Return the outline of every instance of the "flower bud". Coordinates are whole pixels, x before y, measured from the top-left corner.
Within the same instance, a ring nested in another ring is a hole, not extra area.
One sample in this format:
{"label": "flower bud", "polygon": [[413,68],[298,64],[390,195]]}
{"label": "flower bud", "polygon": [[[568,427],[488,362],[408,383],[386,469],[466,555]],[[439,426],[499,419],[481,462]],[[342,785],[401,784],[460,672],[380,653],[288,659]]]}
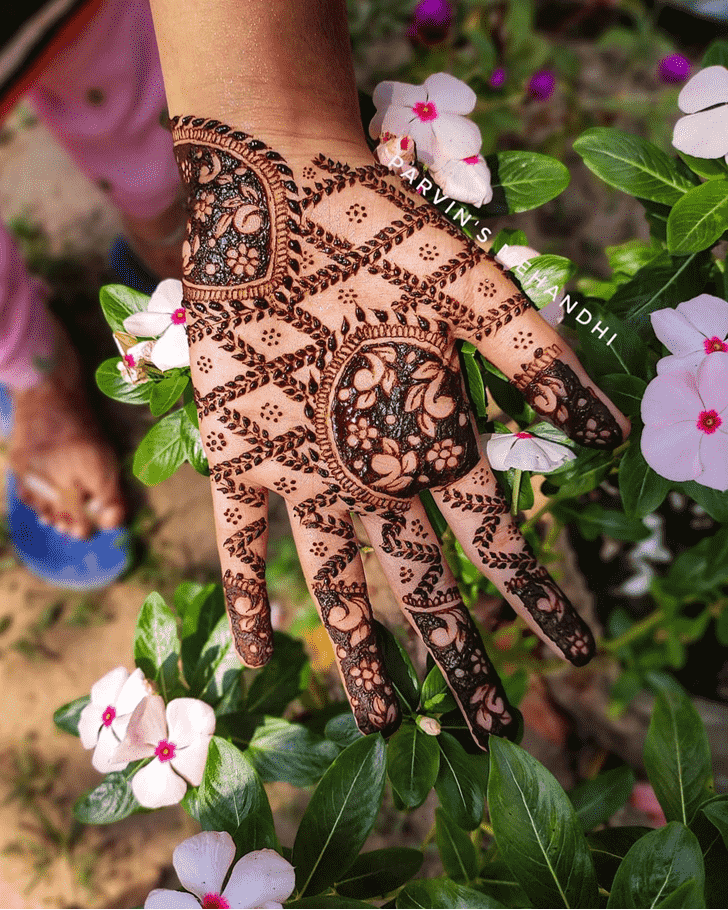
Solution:
{"label": "flower bud", "polygon": [[658,75],[662,82],[668,84],[678,84],[685,81],[689,78],[691,71],[691,62],[683,55],[678,53],[664,57],[660,60],[658,68]]}
{"label": "flower bud", "polygon": [[380,143],[375,150],[375,154],[380,163],[387,167],[394,173],[401,174],[412,167],[415,160],[415,143],[409,136],[399,137],[384,132],[381,137]]}
{"label": "flower bud", "polygon": [[497,68],[492,73],[489,80],[489,86],[494,89],[500,88],[505,83],[506,77],[505,69],[501,68]]}
{"label": "flower bud", "polygon": [[452,5],[446,0],[422,0],[415,8],[410,26],[407,31],[408,37],[427,46],[434,46],[444,41],[452,24],[454,13]]}
{"label": "flower bud", "polygon": [[556,82],[554,74],[549,70],[539,70],[534,73],[529,82],[528,87],[528,91],[531,96],[536,99],[542,101],[548,100],[554,92]]}
{"label": "flower bud", "polygon": [[419,715],[416,720],[417,725],[422,731],[424,733],[431,736],[436,736],[440,734],[441,730],[441,726],[438,720],[432,717]]}

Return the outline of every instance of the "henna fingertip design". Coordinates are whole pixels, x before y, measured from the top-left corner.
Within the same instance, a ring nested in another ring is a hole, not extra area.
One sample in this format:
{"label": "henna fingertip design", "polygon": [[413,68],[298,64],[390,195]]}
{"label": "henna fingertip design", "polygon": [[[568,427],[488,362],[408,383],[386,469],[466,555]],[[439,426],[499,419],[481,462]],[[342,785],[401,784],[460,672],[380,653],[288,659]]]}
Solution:
{"label": "henna fingertip design", "polygon": [[234,574],[228,569],[223,576],[223,588],[235,649],[245,665],[251,668],[263,667],[273,655],[273,635],[267,591],[264,581],[247,579],[240,573]]}

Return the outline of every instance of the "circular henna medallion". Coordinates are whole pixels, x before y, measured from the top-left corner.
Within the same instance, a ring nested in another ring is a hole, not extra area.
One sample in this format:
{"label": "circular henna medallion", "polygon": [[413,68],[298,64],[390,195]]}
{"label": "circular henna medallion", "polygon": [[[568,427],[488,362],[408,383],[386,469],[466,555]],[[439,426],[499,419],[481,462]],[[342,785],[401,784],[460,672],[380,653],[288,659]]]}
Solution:
{"label": "circular henna medallion", "polygon": [[326,400],[329,460],[334,473],[340,479],[354,480],[359,492],[362,487],[380,497],[410,498],[422,490],[447,484],[469,472],[478,461],[478,449],[457,366],[457,356],[453,348],[446,358],[439,346],[428,339],[415,337],[393,337],[366,338],[343,352],[330,366],[323,391]]}

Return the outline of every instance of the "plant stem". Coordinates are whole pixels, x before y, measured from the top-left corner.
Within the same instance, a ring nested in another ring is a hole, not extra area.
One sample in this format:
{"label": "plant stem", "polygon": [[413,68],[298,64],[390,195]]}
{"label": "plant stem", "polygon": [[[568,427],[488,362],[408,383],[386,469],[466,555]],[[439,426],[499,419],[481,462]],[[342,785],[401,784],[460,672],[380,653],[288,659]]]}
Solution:
{"label": "plant stem", "polygon": [[647,616],[642,619],[621,635],[610,641],[602,641],[601,646],[605,651],[615,652],[651,631],[665,619],[665,614],[662,608],[658,608]]}

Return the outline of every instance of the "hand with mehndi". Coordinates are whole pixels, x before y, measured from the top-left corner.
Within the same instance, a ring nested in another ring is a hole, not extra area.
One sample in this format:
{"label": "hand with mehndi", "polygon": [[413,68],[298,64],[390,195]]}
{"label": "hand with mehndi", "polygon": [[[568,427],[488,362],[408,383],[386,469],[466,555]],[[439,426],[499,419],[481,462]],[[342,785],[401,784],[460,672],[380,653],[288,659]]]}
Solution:
{"label": "hand with mehndi", "polygon": [[557,585],[537,562],[514,522],[479,443],[459,371],[456,338],[470,341],[513,382],[533,407],[583,445],[610,450],[629,433],[629,422],[591,381],[566,343],[545,323],[500,266],[403,181],[376,163],[365,145],[330,159],[324,146],[272,144],[214,120],[187,116],[173,120],[176,155],[189,192],[189,227],[184,249],[184,290],[193,381],[203,440],[210,464],[217,535],[225,593],[236,648],[246,666],[261,667],[272,655],[272,633],[265,583],[268,490],[284,497],[307,582],[329,635],[351,707],[362,732],[393,732],[401,717],[376,636],[351,514],[359,515],[403,611],[442,670],[478,744],[486,749],[489,734],[513,734],[515,719],[417,494],[429,489],[471,560],[489,577],[537,635],[576,666],[588,662],[595,648],[591,634]]}

